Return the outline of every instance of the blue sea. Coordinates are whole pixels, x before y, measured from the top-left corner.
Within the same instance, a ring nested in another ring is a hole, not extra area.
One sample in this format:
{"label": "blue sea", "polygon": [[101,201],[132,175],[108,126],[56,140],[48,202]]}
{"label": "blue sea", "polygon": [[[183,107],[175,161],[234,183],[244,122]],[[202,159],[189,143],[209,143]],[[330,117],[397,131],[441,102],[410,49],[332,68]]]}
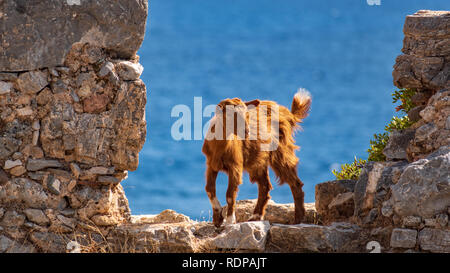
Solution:
{"label": "blue sea", "polygon": [[[296,153],[300,159],[298,174],[304,183],[305,202],[314,202],[315,184],[335,179],[331,170],[358,157],[366,158],[370,140],[374,133],[382,132],[384,127],[395,114],[391,93],[395,88],[392,82],[392,72],[395,59],[401,52],[405,16],[422,9],[449,10],[449,0],[381,0],[381,5],[368,5],[365,0],[153,0],[149,4],[149,15],[145,40],[138,54],[144,67],[142,78],[147,87],[148,99],[146,108],[147,140],[141,153],[139,167],[123,184],[133,214],[156,214],[165,209],[172,209],[198,220],[209,220],[211,208],[204,187],[205,156],[201,153],[202,140],[173,140],[170,129],[178,117],[171,117],[172,108],[180,104],[187,105],[194,114],[194,97],[201,97],[203,106],[217,103],[225,98],[240,97],[245,100],[259,99],[272,100],[289,107],[296,90],[301,87],[308,89],[313,97],[312,111],[295,139],[302,149]],[[293,203],[289,186],[276,186],[275,176],[270,172],[274,188],[271,192],[272,200],[282,203]],[[244,175],[244,183],[240,188],[238,199],[257,199],[257,186],[249,182],[248,175]],[[228,180],[225,174],[220,174],[217,181],[218,199],[225,205],[225,194]],[[203,125],[209,119],[203,118]]]}

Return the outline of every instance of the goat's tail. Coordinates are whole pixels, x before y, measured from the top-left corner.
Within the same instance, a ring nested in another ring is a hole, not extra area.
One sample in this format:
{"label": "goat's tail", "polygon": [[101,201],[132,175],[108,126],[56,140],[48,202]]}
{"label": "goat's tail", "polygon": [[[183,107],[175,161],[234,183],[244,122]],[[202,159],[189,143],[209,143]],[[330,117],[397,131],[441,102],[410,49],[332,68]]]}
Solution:
{"label": "goat's tail", "polygon": [[291,111],[297,120],[297,122],[301,122],[301,120],[305,119],[309,114],[310,106],[311,108],[312,99],[311,95],[306,89],[302,88],[300,88],[293,98],[292,106],[291,107]]}

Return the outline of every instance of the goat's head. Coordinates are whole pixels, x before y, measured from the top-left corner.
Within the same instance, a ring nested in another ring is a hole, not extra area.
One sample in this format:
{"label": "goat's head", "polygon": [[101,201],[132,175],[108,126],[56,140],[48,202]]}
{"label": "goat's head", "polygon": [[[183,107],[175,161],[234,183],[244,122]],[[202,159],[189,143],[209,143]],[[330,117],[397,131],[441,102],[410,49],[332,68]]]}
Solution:
{"label": "goat's head", "polygon": [[217,105],[216,110],[217,121],[221,123],[223,129],[227,140],[231,134],[237,135],[243,140],[248,133],[248,125],[246,119],[246,113],[249,107],[256,107],[260,104],[260,100],[255,100],[244,102],[240,98],[235,98],[231,99],[226,99],[222,101]]}

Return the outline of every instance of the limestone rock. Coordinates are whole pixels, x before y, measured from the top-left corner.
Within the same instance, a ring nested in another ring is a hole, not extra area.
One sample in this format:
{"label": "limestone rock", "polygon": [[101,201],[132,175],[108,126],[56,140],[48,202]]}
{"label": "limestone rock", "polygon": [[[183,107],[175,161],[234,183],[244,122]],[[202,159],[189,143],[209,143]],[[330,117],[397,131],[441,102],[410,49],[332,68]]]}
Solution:
{"label": "limestone rock", "polygon": [[0,224],[6,227],[19,227],[24,224],[25,220],[25,216],[18,213],[14,210],[8,210],[4,215],[2,220]]}
{"label": "limestone rock", "polygon": [[6,236],[0,235],[0,253],[32,253],[36,252],[36,250],[31,244],[27,243],[23,243],[12,240]]}
{"label": "limestone rock", "polygon": [[50,223],[50,221],[43,211],[38,209],[25,209],[24,212],[28,220],[29,220],[39,225],[46,225]]}
{"label": "limestone rock", "polygon": [[13,88],[13,84],[8,82],[0,81],[0,95],[4,95],[9,93],[11,92]]}
{"label": "limestone rock", "polygon": [[397,184],[392,186],[392,195],[391,199],[395,213],[402,217],[413,215],[414,216],[420,216],[424,218],[430,218],[439,213],[445,212],[450,204],[450,147],[443,147],[425,159],[419,160],[407,166],[401,176]]}
{"label": "limestone rock", "polygon": [[354,215],[358,223],[365,225],[375,225],[378,220],[382,220],[379,216],[378,211],[380,210],[383,215],[390,215],[389,211],[394,208],[388,209],[392,204],[386,201],[389,199],[389,194],[391,187],[397,183],[400,176],[407,164],[406,162],[402,161],[398,162],[370,162],[366,163],[355,186],[354,196],[355,206],[355,210]]}
{"label": "limestone rock", "polygon": [[324,226],[303,224],[297,225],[282,225],[276,224],[272,226],[269,232],[269,239],[268,244],[271,252],[354,252],[359,247],[355,243],[359,237],[360,233],[360,228],[354,225],[347,223],[334,223],[330,226]]}
{"label": "limestone rock", "polygon": [[396,248],[414,248],[416,244],[417,240],[417,230],[395,228],[392,232],[390,246]]}
{"label": "limestone rock", "polygon": [[47,168],[60,168],[63,166],[60,162],[56,160],[36,159],[29,159],[26,167],[28,171],[38,171]]}
{"label": "limestone rock", "polygon": [[408,146],[410,141],[414,138],[415,130],[411,129],[401,130],[402,131],[395,130],[390,134],[388,142],[382,153],[386,156],[387,160],[407,160],[407,154],[406,150]]}
{"label": "limestone rock", "polygon": [[66,249],[67,243],[70,241],[67,239],[65,239],[64,235],[50,232],[33,232],[30,236],[30,240],[44,252],[53,253],[64,253]]}
{"label": "limestone rock", "polygon": [[437,253],[450,253],[450,230],[445,230],[425,228],[419,232],[419,244],[421,249]]}
{"label": "limestone rock", "polygon": [[405,53],[397,58],[393,73],[394,83],[398,88],[413,88],[437,90],[450,86],[450,64],[445,57],[449,55],[450,51],[449,41],[450,31],[448,27],[450,15],[449,11],[420,11],[415,14],[407,16],[404,27],[404,31],[405,37],[402,51]]}
{"label": "limestone rock", "polygon": [[[321,183],[316,185],[315,198],[315,205],[318,213],[321,217],[324,223],[330,223],[334,221],[348,217],[354,214],[351,210],[353,206],[353,196],[351,199],[349,194],[345,195],[341,195],[345,193],[353,193],[355,186],[357,181],[353,180],[337,180]],[[336,199],[340,195],[339,199],[340,198],[346,197],[346,202],[342,203],[341,200]],[[333,202],[332,209],[331,211],[329,206]]]}
{"label": "limestone rock", "polygon": [[[291,224],[294,222],[295,207],[294,203],[282,204],[275,203],[273,200],[270,200],[267,205],[264,220],[269,221],[270,223]],[[252,215],[258,199],[253,199],[251,200],[238,200],[236,203],[235,213],[237,222],[245,222],[249,220]],[[305,207],[306,213],[303,222],[313,224],[317,222],[318,218],[314,203],[305,203]]]}
{"label": "limestone rock", "polygon": [[403,226],[407,227],[408,228],[419,228],[420,224],[421,226],[422,221],[421,217],[412,216],[408,216],[404,218],[403,219]]}
{"label": "limestone rock", "polygon": [[167,209],[157,215],[148,215],[132,216],[132,223],[137,224],[159,224],[180,223],[187,223],[191,221],[189,217],[169,209]]}
{"label": "limestone rock", "polygon": [[254,250],[262,251],[265,249],[265,245],[267,238],[268,232],[270,228],[270,223],[267,221],[259,221],[255,222],[248,222],[233,224],[225,226],[225,229],[216,237],[212,239],[209,243],[209,247],[220,249],[231,249]]}
{"label": "limestone rock", "polygon": [[13,160],[7,160],[4,165],[4,170],[8,170],[13,168],[17,166],[22,166],[22,162],[19,160],[11,161]]}
{"label": "limestone rock", "polygon": [[123,61],[116,64],[116,69],[120,78],[126,81],[131,80],[135,80],[139,79],[143,71],[143,67],[141,64],[137,63],[133,63],[129,61]]}
{"label": "limestone rock", "polygon": [[192,227],[183,223],[178,224],[170,224],[172,225],[163,224],[123,225],[119,226],[115,231],[117,233],[107,239],[113,242],[113,244],[122,246],[123,247],[131,247],[133,252],[156,253],[186,253],[195,252],[197,249],[197,241],[192,232]]}
{"label": "limestone rock", "polygon": [[[91,1],[64,1],[54,0],[32,1],[20,1],[6,0],[2,5],[2,12],[8,16],[2,18],[4,27],[0,46],[3,50],[0,59],[0,71],[19,71],[32,70],[40,68],[62,66],[70,49],[77,43],[89,43],[115,52],[121,57],[127,59],[133,57],[139,48],[144,38],[147,13],[147,1],[137,1],[121,0],[111,4],[107,0]],[[87,59],[93,63],[97,61],[95,57]],[[96,56],[95,52],[91,52],[90,56]]]}
{"label": "limestone rock", "polygon": [[[23,92],[25,93],[29,93],[33,94],[38,92],[42,90],[48,83],[47,76],[48,76],[46,72],[40,71],[29,71],[31,72],[26,72],[20,75],[17,81],[18,88]],[[0,65],[2,64],[0,61]]]}
{"label": "limestone rock", "polygon": [[0,168],[0,186],[6,184],[9,180],[9,178],[7,174]]}

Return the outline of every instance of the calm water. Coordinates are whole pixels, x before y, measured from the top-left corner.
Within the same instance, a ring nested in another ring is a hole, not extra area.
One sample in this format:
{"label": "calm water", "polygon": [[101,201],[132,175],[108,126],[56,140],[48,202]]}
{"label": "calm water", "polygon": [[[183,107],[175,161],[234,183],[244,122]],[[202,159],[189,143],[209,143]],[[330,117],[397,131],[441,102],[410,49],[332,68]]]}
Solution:
{"label": "calm water", "polygon": [[[366,158],[370,139],[374,133],[381,132],[394,113],[390,94],[395,88],[392,83],[392,67],[401,50],[403,35],[402,30],[405,16],[421,9],[450,9],[447,0],[382,0],[382,6],[368,6],[365,0],[341,0],[337,1],[311,0],[152,0],[150,4],[150,12],[146,38],[139,53],[145,69],[142,77],[148,88],[147,118],[148,124],[147,141],[140,155],[140,164],[137,171],[129,173],[129,178],[123,183],[133,214],[153,214],[169,208],[198,219],[209,218],[210,205],[204,190],[205,159],[201,151],[202,141],[174,141],[171,136],[171,127],[177,118],[171,118],[171,108],[178,104],[185,104],[193,109],[194,96],[202,97],[203,105],[214,104],[227,97],[240,97],[246,100],[261,99],[273,100],[290,107],[293,95],[300,86],[309,89],[313,96],[312,110],[296,140],[303,147],[297,154],[300,158],[298,172],[305,185],[305,202],[314,202],[314,187],[318,183],[333,179],[330,169],[339,164],[349,162],[356,156]],[[246,174],[237,199],[257,198],[257,185],[251,185]],[[275,187],[271,194],[275,202],[292,202],[289,186]],[[222,173],[217,180],[218,195],[223,205],[228,178]]]}

